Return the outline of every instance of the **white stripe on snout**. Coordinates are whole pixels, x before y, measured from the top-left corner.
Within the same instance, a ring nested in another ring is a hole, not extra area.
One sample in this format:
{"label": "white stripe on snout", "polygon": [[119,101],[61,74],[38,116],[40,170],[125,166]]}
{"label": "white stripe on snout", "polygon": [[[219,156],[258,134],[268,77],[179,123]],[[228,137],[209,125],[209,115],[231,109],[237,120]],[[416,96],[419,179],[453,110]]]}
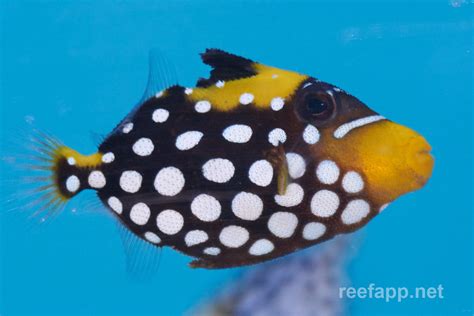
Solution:
{"label": "white stripe on snout", "polygon": [[343,124],[337,128],[334,132],[334,137],[338,139],[342,138],[352,130],[359,127],[379,121],[385,119],[385,117],[378,115],[372,115],[374,116],[370,116],[354,120],[350,122]]}

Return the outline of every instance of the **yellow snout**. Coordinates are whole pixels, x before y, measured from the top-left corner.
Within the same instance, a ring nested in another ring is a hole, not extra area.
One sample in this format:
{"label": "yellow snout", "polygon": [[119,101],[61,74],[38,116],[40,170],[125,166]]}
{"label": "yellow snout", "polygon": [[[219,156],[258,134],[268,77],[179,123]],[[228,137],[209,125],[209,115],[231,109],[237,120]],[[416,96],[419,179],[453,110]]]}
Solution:
{"label": "yellow snout", "polygon": [[384,120],[354,129],[342,139],[333,141],[327,154],[337,159],[345,170],[355,170],[364,175],[366,184],[365,189],[373,202],[383,204],[391,201],[401,195],[421,188],[431,176],[434,160],[430,153],[431,147],[423,137],[411,129],[389,121]]}

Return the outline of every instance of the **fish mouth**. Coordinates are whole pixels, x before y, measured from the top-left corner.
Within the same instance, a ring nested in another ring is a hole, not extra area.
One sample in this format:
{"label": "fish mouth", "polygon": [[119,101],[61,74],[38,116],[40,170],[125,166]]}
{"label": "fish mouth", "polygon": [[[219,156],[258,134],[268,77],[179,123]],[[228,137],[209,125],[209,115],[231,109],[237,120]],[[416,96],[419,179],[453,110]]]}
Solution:
{"label": "fish mouth", "polygon": [[412,171],[415,177],[415,180],[420,187],[424,186],[432,175],[434,164],[434,157],[432,154],[432,148],[430,144],[423,137],[418,135],[414,137],[409,141],[407,151],[409,153],[406,157],[406,161],[407,165]]}

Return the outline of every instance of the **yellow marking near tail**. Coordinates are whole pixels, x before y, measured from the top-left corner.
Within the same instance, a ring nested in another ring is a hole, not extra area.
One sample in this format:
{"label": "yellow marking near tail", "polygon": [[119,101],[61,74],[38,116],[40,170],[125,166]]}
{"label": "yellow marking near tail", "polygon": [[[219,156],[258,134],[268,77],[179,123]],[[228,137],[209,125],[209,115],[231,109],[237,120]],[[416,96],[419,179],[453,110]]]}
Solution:
{"label": "yellow marking near tail", "polygon": [[74,158],[75,162],[75,166],[81,168],[93,168],[98,166],[102,164],[102,158],[103,154],[99,152],[89,155],[83,155],[76,151],[66,146],[62,146],[57,148],[54,154],[53,160],[57,161],[62,158],[68,159],[69,158]]}
{"label": "yellow marking near tail", "polygon": [[243,93],[251,93],[254,97],[253,103],[258,108],[269,108],[272,98],[279,97],[285,99],[289,98],[296,90],[301,83],[308,78],[308,76],[297,73],[259,64],[253,65],[258,74],[254,76],[225,82],[224,87],[219,88],[214,85],[204,88],[194,88],[192,94],[187,96],[188,99],[194,102],[206,100],[212,104],[212,108],[221,111],[228,111],[234,109],[240,104],[239,99]]}

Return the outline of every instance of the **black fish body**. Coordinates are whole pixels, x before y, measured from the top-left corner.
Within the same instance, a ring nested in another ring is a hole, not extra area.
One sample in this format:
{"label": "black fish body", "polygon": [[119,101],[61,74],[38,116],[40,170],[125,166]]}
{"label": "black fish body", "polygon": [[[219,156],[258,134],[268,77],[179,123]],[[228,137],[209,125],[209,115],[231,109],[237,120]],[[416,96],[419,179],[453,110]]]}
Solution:
{"label": "black fish body", "polygon": [[390,202],[401,194],[417,189],[424,184],[431,174],[432,162],[427,142],[419,135],[378,115],[354,97],[332,85],[307,76],[255,63],[250,60],[217,50],[208,50],[203,56],[203,61],[213,67],[210,78],[199,80],[196,88],[171,87],[146,100],[120,123],[99,147],[98,152],[90,156],[83,156],[65,146],[58,146],[54,151],[55,193],[65,201],[85,189],[96,189],[100,199],[131,232],[156,246],[169,246],[197,259],[190,264],[195,267],[220,268],[253,264],[281,256],[362,227]]}

